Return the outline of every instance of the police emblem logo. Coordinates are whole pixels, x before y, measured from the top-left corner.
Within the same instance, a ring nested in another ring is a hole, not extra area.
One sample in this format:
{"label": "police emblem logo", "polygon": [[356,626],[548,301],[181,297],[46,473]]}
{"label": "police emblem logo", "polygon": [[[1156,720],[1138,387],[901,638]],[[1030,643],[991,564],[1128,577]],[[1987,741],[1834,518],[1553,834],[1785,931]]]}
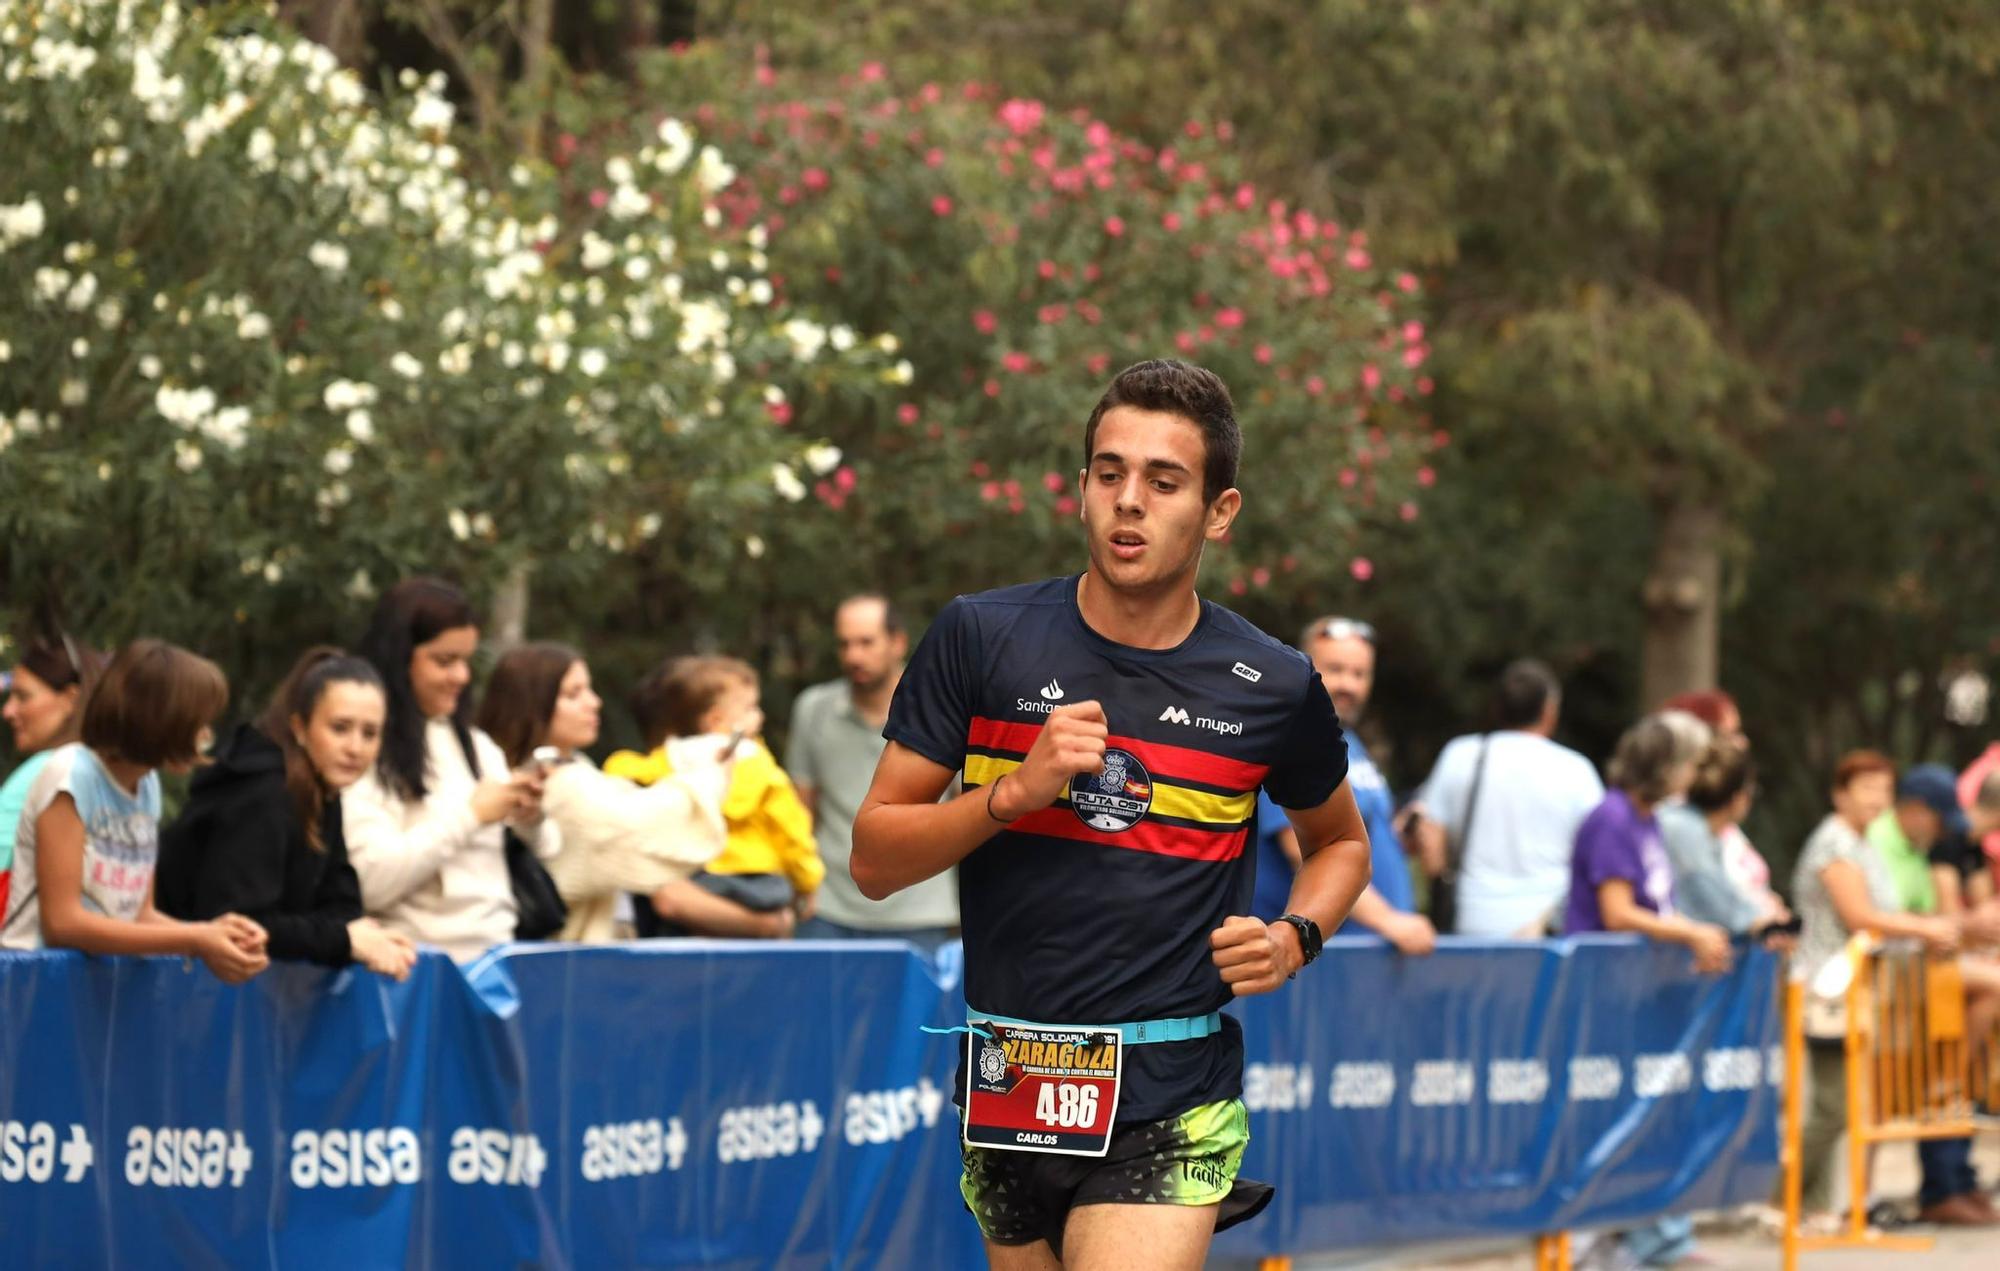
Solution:
{"label": "police emblem logo", "polygon": [[1004,1048],[991,1040],[981,1045],[978,1061],[980,1077],[988,1084],[997,1085],[1005,1079],[1007,1070],[1007,1062]]}
{"label": "police emblem logo", "polygon": [[1138,758],[1128,751],[1112,748],[1105,751],[1103,772],[1094,775],[1080,774],[1072,779],[1069,798],[1072,808],[1085,825],[1102,832],[1116,833],[1129,829],[1143,818],[1151,805],[1152,783],[1150,775]]}

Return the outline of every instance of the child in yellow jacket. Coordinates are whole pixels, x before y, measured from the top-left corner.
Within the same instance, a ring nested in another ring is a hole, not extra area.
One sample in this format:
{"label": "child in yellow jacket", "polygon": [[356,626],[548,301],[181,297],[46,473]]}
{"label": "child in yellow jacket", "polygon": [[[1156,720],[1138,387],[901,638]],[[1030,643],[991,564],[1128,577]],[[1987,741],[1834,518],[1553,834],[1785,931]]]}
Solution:
{"label": "child in yellow jacket", "polygon": [[673,658],[645,680],[634,699],[650,752],[620,751],[607,758],[603,771],[647,786],[674,771],[679,747],[713,744],[715,735],[739,737],[723,811],[727,835],[724,849],[691,882],[705,890],[763,914],[794,907],[808,916],[825,873],[812,831],[811,818],[792,783],[758,735],[763,721],[757,675],[749,665],[734,658],[704,656]]}

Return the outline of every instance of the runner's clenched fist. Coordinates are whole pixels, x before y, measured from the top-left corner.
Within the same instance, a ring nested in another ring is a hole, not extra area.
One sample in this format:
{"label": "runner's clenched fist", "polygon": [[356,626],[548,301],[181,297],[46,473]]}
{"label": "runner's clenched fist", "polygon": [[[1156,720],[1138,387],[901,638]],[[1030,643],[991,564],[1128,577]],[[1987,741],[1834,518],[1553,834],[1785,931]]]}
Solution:
{"label": "runner's clenched fist", "polygon": [[995,819],[1009,822],[1055,803],[1072,777],[1080,773],[1100,773],[1103,769],[1108,736],[1108,722],[1102,706],[1093,699],[1056,708],[1048,715],[1038,736],[1020,766],[999,779],[992,793],[989,810]]}

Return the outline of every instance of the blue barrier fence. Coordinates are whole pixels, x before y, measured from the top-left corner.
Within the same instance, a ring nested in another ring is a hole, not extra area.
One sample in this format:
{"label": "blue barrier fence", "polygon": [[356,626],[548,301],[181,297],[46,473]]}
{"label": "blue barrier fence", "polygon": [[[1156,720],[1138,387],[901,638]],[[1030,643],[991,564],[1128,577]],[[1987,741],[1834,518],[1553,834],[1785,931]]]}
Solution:
{"label": "blue barrier fence", "polygon": [[[964,1019],[951,955],[935,966],[899,944],[669,942],[605,947],[517,946],[464,970],[429,954],[401,986],[364,973],[282,965],[240,989],[173,961],[0,953],[0,1233],[15,1265],[898,1267],[979,1266],[978,1234],[956,1199],[955,1042],[919,1031]],[[1281,993],[1241,1003],[1253,1139],[1244,1173],[1279,1184],[1271,1210],[1217,1240],[1221,1254],[1296,1253],[1610,1224],[1768,1196],[1777,1170],[1778,996],[1773,960],[1751,951],[1727,978],[1693,977],[1684,952],[1611,937],[1536,944],[1444,943],[1432,958],[1406,960],[1371,942],[1343,941]]]}

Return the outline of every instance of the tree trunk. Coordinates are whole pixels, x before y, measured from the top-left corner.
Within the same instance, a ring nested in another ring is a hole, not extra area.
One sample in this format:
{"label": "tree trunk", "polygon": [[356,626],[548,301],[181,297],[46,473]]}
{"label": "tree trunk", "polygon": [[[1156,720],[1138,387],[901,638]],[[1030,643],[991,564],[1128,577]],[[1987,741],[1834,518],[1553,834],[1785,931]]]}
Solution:
{"label": "tree trunk", "polygon": [[530,595],[531,565],[520,563],[511,568],[494,599],[491,622],[491,645],[496,653],[504,653],[525,641]]}
{"label": "tree trunk", "polygon": [[1641,589],[1646,618],[1642,656],[1642,706],[1649,711],[1678,693],[1711,689],[1717,685],[1723,513],[1711,504],[1686,497],[1672,497],[1661,506],[1650,574]]}
{"label": "tree trunk", "polygon": [[281,17],[295,26],[309,38],[331,50],[344,65],[354,66],[359,64],[366,50],[368,14],[358,0],[280,0],[279,11]]}

